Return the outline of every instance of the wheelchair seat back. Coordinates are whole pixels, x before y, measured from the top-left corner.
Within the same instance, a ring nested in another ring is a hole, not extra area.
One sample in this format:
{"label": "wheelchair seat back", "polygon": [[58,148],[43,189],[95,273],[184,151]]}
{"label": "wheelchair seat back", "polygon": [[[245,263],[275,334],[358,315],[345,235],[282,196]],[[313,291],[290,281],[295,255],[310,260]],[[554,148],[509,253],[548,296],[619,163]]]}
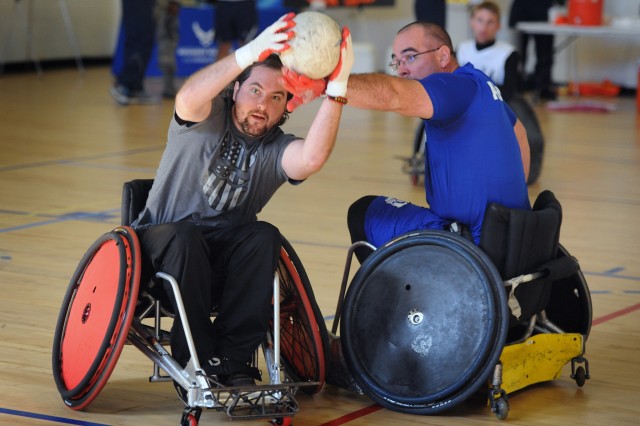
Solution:
{"label": "wheelchair seat back", "polygon": [[516,209],[509,209],[493,202],[487,207],[482,229],[480,246],[491,258],[501,275],[506,279],[525,273],[557,256],[562,215],[561,205],[551,191],[546,190],[538,196],[531,211]]}
{"label": "wheelchair seat back", "polygon": [[[129,226],[136,220],[144,208],[150,191],[154,181],[153,179],[134,179],[123,184],[121,210],[121,221],[122,225]],[[155,271],[148,258],[144,257],[144,252],[141,257],[141,277],[140,282],[142,295],[147,293],[160,302],[162,311],[165,316],[174,317],[174,312],[172,298],[170,289],[164,287],[162,280],[155,278]]]}
{"label": "wheelchair seat back", "polygon": [[[531,210],[511,209],[495,203],[490,204],[487,208],[482,229],[480,246],[493,262],[504,280],[539,271],[558,257],[559,238],[562,215],[561,205],[551,191],[545,190],[538,196]],[[544,310],[549,301],[551,286],[551,274],[516,288],[515,293],[522,309],[521,318],[527,322],[531,316]],[[515,325],[518,321],[512,314],[509,326]]]}
{"label": "wheelchair seat back", "polygon": [[153,184],[153,179],[136,179],[124,183],[123,188],[121,211],[121,224],[126,225],[131,225],[137,218],[140,213],[144,208],[148,197],[149,192]]}

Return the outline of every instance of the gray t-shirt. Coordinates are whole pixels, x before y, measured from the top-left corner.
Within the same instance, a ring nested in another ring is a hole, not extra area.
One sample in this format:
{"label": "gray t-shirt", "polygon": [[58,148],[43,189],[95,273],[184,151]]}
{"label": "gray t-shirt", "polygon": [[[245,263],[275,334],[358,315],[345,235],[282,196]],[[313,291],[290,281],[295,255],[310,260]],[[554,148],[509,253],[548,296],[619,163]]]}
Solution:
{"label": "gray t-shirt", "polygon": [[188,221],[207,226],[222,227],[243,225],[256,220],[258,214],[277,190],[288,178],[280,163],[285,147],[297,137],[285,133],[277,126],[260,138],[248,136],[237,130],[231,120],[230,102],[219,96],[213,100],[211,113],[207,119],[188,127],[177,122],[174,115],[169,127],[168,141],[144,210],[133,224],[134,228],[171,222]]}

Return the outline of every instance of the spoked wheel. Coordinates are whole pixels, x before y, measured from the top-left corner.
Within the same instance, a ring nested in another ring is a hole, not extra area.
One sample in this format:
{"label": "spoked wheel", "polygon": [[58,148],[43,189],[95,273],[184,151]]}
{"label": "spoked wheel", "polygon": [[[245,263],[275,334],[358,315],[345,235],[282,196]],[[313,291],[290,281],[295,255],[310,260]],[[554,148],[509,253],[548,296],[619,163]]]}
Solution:
{"label": "spoked wheel", "polygon": [[278,272],[280,281],[281,305],[280,331],[281,335],[281,353],[282,361],[286,371],[294,381],[305,381],[316,382],[320,384],[301,388],[307,393],[312,394],[319,392],[324,385],[326,370],[325,365],[326,353],[329,345],[327,332],[323,317],[317,304],[308,278],[297,255],[287,240],[282,236],[282,247],[278,267]]}
{"label": "spoked wheel", "polygon": [[53,377],[65,404],[75,410],[81,410],[94,400],[106,383],[118,359],[126,340],[136,306],[140,276],[140,252],[138,239],[133,230],[127,227],[121,227],[100,237],[84,255],[74,274],[64,297],[54,336],[52,355]]}
{"label": "spoked wheel", "polygon": [[345,297],[341,325],[342,348],[350,370],[365,394],[381,405],[392,410],[414,414],[434,414],[460,403],[486,383],[498,360],[505,342],[508,320],[506,296],[500,276],[492,262],[477,246],[454,234],[442,231],[424,231],[401,237],[375,251],[362,265],[355,275]]}

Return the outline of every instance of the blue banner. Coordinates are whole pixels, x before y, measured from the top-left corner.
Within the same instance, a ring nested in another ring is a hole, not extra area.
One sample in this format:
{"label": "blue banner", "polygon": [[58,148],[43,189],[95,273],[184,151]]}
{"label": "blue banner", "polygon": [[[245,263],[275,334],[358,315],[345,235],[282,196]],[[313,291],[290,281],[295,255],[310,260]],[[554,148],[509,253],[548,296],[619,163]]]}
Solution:
{"label": "blue banner", "polygon": [[[213,26],[215,17],[215,6],[204,4],[196,7],[181,7],[179,17],[179,40],[176,52],[176,76],[181,77],[189,76],[201,68],[211,63],[216,59],[218,50],[215,41],[215,30]],[[280,0],[258,1],[259,33],[280,17],[293,9],[283,7]],[[115,75],[122,65],[123,57],[123,32],[120,28],[118,41],[112,64],[112,71]],[[161,76],[161,72],[158,66],[157,49],[155,46],[146,72],[146,76]]]}

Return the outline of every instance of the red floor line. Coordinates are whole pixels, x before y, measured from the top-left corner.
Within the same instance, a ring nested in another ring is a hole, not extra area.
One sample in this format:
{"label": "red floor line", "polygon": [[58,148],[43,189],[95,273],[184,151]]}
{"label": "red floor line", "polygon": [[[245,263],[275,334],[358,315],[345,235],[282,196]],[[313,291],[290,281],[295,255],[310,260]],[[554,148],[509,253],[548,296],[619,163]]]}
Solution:
{"label": "red floor line", "polygon": [[609,314],[592,321],[592,326],[594,326],[613,319],[640,309],[640,303]]}
{"label": "red floor line", "polygon": [[368,406],[338,418],[322,424],[318,426],[339,426],[362,417],[379,410],[383,407],[375,403],[374,405]]}
{"label": "red floor line", "polygon": [[[382,408],[379,404],[374,404],[343,416],[320,425],[318,426],[340,426],[381,409]],[[609,314],[592,321],[592,326],[594,326],[627,314],[640,309],[640,303]]]}

